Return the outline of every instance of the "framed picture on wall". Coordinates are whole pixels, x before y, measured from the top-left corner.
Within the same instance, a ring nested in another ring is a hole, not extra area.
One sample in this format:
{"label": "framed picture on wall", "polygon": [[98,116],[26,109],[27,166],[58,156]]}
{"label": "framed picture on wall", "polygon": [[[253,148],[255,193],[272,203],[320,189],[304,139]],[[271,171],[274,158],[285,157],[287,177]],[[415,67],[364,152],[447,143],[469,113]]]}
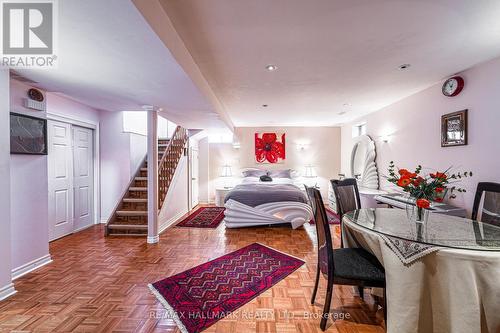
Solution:
{"label": "framed picture on wall", "polygon": [[14,113],[10,113],[10,150],[11,154],[47,155],[47,120],[26,115]]}
{"label": "framed picture on wall", "polygon": [[444,147],[456,146],[467,145],[467,116],[468,110],[466,109],[461,111],[446,114],[441,117],[441,146]]}
{"label": "framed picture on wall", "polygon": [[274,132],[272,133],[255,133],[255,159],[257,163],[283,163],[286,158],[286,143],[285,139],[286,135],[285,133],[278,133]]}

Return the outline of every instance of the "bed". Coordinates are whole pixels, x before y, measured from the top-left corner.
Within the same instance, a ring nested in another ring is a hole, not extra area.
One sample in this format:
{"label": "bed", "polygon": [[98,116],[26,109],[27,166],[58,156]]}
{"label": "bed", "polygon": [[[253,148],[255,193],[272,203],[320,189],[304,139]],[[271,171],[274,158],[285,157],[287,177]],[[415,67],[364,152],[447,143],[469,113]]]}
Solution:
{"label": "bed", "polygon": [[[241,184],[238,185],[225,196],[225,223],[227,228],[235,228],[257,226],[263,226],[279,224],[290,224],[295,229],[312,219],[312,211],[307,199],[305,192],[300,189],[300,184],[295,183],[289,173],[271,172],[260,170],[256,173],[245,174]],[[258,176],[261,172],[269,173],[273,180],[269,182],[261,182]]]}

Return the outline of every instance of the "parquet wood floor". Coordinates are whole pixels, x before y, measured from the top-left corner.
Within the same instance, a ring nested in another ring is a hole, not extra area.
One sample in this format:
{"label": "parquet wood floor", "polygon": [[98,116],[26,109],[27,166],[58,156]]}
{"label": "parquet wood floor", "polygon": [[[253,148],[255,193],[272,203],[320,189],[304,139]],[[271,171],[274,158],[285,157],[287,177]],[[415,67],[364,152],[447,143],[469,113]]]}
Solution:
{"label": "parquet wood floor", "polygon": [[[96,226],[54,242],[49,245],[54,262],[14,281],[18,294],[0,303],[0,332],[179,332],[175,324],[148,289],[147,284],[182,271],[254,242],[258,242],[305,260],[306,264],[270,289],[241,308],[232,316],[219,321],[204,332],[211,333],[228,333],[267,332],[271,333],[320,332],[319,319],[324,301],[326,284],[322,278],[315,306],[309,304],[314,281],[316,264],[315,233],[314,227],[306,223],[304,228],[296,230],[284,227],[225,229],[223,222],[217,229],[170,228],[161,235],[160,244],[148,245],[144,238],[118,237],[104,237],[104,226]],[[365,296],[365,302],[361,301],[352,287],[336,286],[332,309],[337,315],[349,314],[350,319],[329,321],[327,332],[352,333],[379,333],[384,331],[382,310],[378,310],[370,296]]]}

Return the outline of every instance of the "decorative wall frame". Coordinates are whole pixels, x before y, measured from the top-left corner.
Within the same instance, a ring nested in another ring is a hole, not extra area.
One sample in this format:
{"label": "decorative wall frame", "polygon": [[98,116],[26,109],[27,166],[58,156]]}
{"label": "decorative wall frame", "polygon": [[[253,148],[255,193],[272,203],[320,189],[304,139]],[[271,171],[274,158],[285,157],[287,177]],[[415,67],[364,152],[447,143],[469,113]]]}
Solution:
{"label": "decorative wall frame", "polygon": [[285,139],[286,135],[285,133],[255,133],[255,159],[257,163],[283,163],[286,158],[286,143]]}
{"label": "decorative wall frame", "polygon": [[47,144],[47,120],[22,114],[10,112],[10,154],[17,154],[40,155],[48,155]]}
{"label": "decorative wall frame", "polygon": [[446,114],[441,117],[441,147],[445,147],[467,145],[467,132],[468,110],[466,109],[460,111]]}

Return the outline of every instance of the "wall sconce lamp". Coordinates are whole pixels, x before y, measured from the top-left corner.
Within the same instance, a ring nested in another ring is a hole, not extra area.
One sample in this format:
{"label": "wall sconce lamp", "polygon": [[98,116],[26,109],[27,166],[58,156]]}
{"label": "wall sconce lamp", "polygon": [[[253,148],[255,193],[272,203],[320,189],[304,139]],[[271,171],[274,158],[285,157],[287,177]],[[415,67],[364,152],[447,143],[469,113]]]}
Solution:
{"label": "wall sconce lamp", "polygon": [[297,143],[297,150],[302,151],[306,150],[309,145],[305,143]]}

